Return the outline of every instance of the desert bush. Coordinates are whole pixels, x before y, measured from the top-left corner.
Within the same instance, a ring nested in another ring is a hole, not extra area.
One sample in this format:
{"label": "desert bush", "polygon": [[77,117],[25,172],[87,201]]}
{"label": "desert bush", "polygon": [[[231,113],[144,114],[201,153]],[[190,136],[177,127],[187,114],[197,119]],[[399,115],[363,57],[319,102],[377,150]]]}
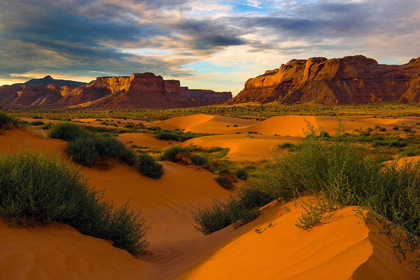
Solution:
{"label": "desert bush", "polygon": [[2,111],[0,111],[0,129],[2,129],[7,130],[12,128],[18,126],[19,121],[12,116]]}
{"label": "desert bush", "polygon": [[[366,207],[383,218],[391,221],[400,232],[404,232],[396,242],[397,247],[405,246],[407,252],[413,253],[420,248],[420,171],[420,162],[415,165],[408,163],[402,166],[394,162],[384,164],[385,158],[380,154],[373,153],[369,149],[354,145],[337,137],[330,142],[316,137],[317,131],[310,127],[306,137],[302,138],[299,143],[300,149],[295,153],[288,153],[263,170],[258,179],[252,181],[247,185],[239,190],[233,199],[244,208],[254,209],[280,197],[285,200],[291,199],[303,195],[310,195],[321,196],[334,205],[342,206],[349,205],[357,205]],[[318,213],[314,216],[307,215],[308,221],[302,220],[302,227],[316,220]]]}
{"label": "desert bush", "polygon": [[71,159],[76,162],[89,167],[97,166],[103,168],[109,168],[114,163],[118,161],[133,165],[136,161],[134,152],[126,147],[123,143],[114,138],[109,137],[91,136],[86,137],[79,137],[69,142],[65,150]]}
{"label": "desert bush", "polygon": [[49,130],[53,125],[53,123],[49,122],[45,124],[42,126],[43,131],[44,130]]}
{"label": "desert bush", "polygon": [[235,179],[234,176],[228,173],[223,173],[221,174],[214,179],[224,188],[228,190],[233,190],[234,188]]}
{"label": "desert bush", "polygon": [[81,137],[85,137],[89,135],[90,134],[86,131],[80,126],[76,124],[69,122],[58,122],[53,125],[50,130],[49,135],[51,138],[60,139],[66,141],[71,141]]}
{"label": "desert bush", "polygon": [[321,138],[326,138],[330,137],[329,133],[325,131],[321,131],[319,135]]}
{"label": "desert bush", "polygon": [[211,208],[203,209],[199,209],[197,213],[193,213],[193,217],[196,224],[195,228],[201,232],[206,235],[221,229],[232,224],[232,221],[228,209],[227,204],[223,203],[218,200],[217,199]]}
{"label": "desert bush", "polygon": [[244,168],[237,168],[234,173],[235,177],[241,180],[247,180],[248,176],[248,173],[246,169]]}
{"label": "desert bush", "polygon": [[203,166],[207,164],[208,164],[209,160],[205,157],[200,155],[194,154],[190,156],[191,159],[194,165],[199,166]]}
{"label": "desert bush", "polygon": [[35,122],[30,122],[30,125],[33,126],[38,126],[46,124],[45,123],[41,121],[33,121]]}
{"label": "desert bush", "polygon": [[160,156],[160,160],[165,160],[174,162],[176,161],[175,157],[179,154],[182,153],[189,157],[191,154],[189,149],[187,148],[176,146],[172,146],[166,149],[165,149],[161,157]]}
{"label": "desert bush", "polygon": [[141,173],[146,176],[154,179],[158,179],[162,177],[164,174],[164,170],[162,164],[159,163],[155,161],[155,160],[152,156],[143,153],[139,155],[138,164],[138,168]]}
{"label": "desert bush", "polygon": [[144,219],[140,216],[140,212],[133,211],[127,204],[117,209],[114,203],[104,200],[103,194],[89,187],[86,181],[78,171],[61,162],[58,158],[50,159],[42,154],[29,151],[22,151],[16,154],[4,153],[0,155],[0,214],[9,224],[27,226],[33,225],[37,222],[44,224],[50,224],[56,222],[66,223],[78,229],[81,233],[112,241],[114,246],[125,250],[134,255],[143,254],[148,244],[145,238],[146,229]]}

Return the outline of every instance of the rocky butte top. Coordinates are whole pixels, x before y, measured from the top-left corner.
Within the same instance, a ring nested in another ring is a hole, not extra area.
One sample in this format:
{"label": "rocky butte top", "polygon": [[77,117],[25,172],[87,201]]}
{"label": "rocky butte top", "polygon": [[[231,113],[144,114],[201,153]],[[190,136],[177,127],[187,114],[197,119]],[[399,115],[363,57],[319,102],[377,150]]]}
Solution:
{"label": "rocky butte top", "polygon": [[420,102],[420,58],[410,60],[406,65],[390,65],[378,64],[376,60],[360,55],[335,59],[329,59],[322,57],[316,57],[305,60],[292,60],[285,64],[281,65],[279,69],[267,70],[264,74],[248,80],[243,90],[234,98],[226,103],[231,104],[250,102],[259,102],[264,103],[276,101],[285,104],[312,102],[331,105],[342,104],[358,104],[384,102]]}

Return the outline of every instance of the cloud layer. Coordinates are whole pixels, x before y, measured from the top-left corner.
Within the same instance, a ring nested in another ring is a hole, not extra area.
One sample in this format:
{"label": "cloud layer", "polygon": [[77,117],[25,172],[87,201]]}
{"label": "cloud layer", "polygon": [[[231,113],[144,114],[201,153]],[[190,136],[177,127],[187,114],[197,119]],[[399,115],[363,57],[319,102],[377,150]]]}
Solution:
{"label": "cloud layer", "polygon": [[416,0],[361,0],[357,1],[333,0],[277,0],[267,1],[171,0],[3,0],[0,18],[0,81],[18,81],[48,73],[56,76],[87,80],[97,76],[112,75],[127,75],[132,73],[149,71],[168,77],[180,78],[187,86],[204,87],[237,92],[248,77],[254,76],[266,69],[275,68],[293,58],[307,58],[313,56],[340,57],[344,55],[363,54],[381,61],[395,61],[405,63],[411,58],[420,56],[420,2]]}

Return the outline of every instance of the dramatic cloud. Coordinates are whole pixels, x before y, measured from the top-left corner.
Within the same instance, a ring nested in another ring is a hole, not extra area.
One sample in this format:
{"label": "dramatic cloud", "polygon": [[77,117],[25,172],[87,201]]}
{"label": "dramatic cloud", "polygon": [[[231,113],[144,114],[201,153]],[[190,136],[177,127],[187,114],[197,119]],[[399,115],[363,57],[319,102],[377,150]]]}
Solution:
{"label": "dramatic cloud", "polygon": [[340,57],[345,55],[362,54],[382,61],[407,62],[410,58],[420,56],[420,0],[360,0],[356,1],[336,0],[272,0],[266,1],[176,0],[170,1],[152,0],[2,0],[0,15],[0,83],[18,81],[48,73],[57,76],[85,80],[104,75],[126,75],[136,72],[151,71],[169,78],[174,77],[180,78],[187,85],[225,90],[231,90],[236,94],[247,78],[261,73],[266,69],[275,68],[293,58],[307,58],[313,56]]}

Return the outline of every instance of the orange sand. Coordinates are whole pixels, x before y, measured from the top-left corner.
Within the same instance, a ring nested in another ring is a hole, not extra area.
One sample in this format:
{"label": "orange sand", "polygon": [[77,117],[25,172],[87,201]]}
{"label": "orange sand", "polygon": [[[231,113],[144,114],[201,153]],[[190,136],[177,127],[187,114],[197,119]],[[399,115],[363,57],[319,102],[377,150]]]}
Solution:
{"label": "orange sand", "polygon": [[[160,127],[164,129],[183,129],[187,132],[200,133],[223,134],[228,133],[234,133],[241,130],[240,127],[248,126],[256,123],[256,120],[248,120],[237,118],[224,117],[218,116],[214,116],[202,114],[195,115],[185,116],[173,118],[164,121],[158,122],[151,124],[145,124],[146,127],[156,126]],[[239,127],[232,127],[236,125]]]}
{"label": "orange sand", "polygon": [[280,151],[277,145],[287,142],[295,143],[298,139],[290,137],[282,137],[239,134],[230,134],[228,135],[218,135],[195,138],[182,143],[182,146],[188,146],[192,144],[203,147],[216,147],[229,148],[230,150],[226,158],[233,161],[257,161],[272,158],[275,151]]}
{"label": "orange sand", "polygon": [[[188,116],[178,117],[151,124],[144,124],[147,126],[157,126],[166,129],[183,129],[187,132],[219,134],[226,134],[255,132],[264,135],[299,136],[304,136],[303,130],[307,130],[308,122],[318,129],[320,127],[331,135],[335,135],[338,124],[338,117],[332,116],[298,116],[294,115],[273,117],[260,122],[253,120],[248,120],[236,118],[214,116],[202,114]],[[341,118],[345,131],[352,132],[357,129],[366,131],[368,127],[374,128],[374,124],[370,119],[377,120],[369,117],[353,117],[347,116]],[[389,124],[384,126],[389,131],[393,128]],[[232,127],[236,124],[239,127]]]}
{"label": "orange sand", "polygon": [[[80,171],[88,176],[90,185],[100,190],[104,189],[106,198],[122,204],[131,198],[130,203],[137,209],[141,208],[150,228],[147,236],[150,243],[150,253],[137,260],[124,251],[113,247],[107,241],[83,235],[68,226],[57,224],[51,226],[28,229],[11,228],[0,222],[0,279],[7,279],[285,279],[324,279],[328,277],[332,279],[378,279],[378,274],[390,279],[418,279],[412,268],[400,265],[392,254],[392,246],[381,236],[373,233],[355,216],[351,208],[342,209],[331,222],[307,232],[294,226],[300,213],[291,203],[287,206],[293,210],[287,214],[282,206],[275,206],[264,211],[262,217],[236,230],[228,227],[208,236],[203,235],[194,229],[191,211],[211,205],[213,198],[225,199],[230,194],[214,181],[212,174],[194,166],[183,166],[164,161],[165,174],[162,179],[156,180],[144,177],[131,167],[118,165],[107,171],[83,167]],[[14,152],[29,141],[31,149],[47,150],[51,153],[62,151],[65,145],[65,141],[39,138],[26,131],[13,130],[0,137],[0,152],[9,149]],[[260,234],[255,232],[255,227],[261,230]],[[270,221],[274,227],[268,228]]]}
{"label": "orange sand", "polygon": [[[118,136],[118,139],[125,143],[129,146],[132,144],[134,144],[138,146],[145,146],[154,148],[155,147],[167,147],[172,145],[178,143],[177,141],[168,141],[160,140],[154,137],[153,135],[144,133],[123,133]],[[132,143],[127,143],[130,142]]]}
{"label": "orange sand", "polygon": [[[304,136],[304,131],[308,131],[308,122],[317,129],[321,128],[326,131],[331,135],[335,135],[338,124],[338,117],[318,116],[279,116],[277,117],[273,117],[261,122],[243,129],[242,132],[255,131],[264,135],[273,135],[275,134],[285,136]],[[342,122],[346,131],[351,132],[357,129],[361,129],[365,130],[369,127],[373,127],[373,125],[359,121],[352,121],[353,118],[342,117]]]}
{"label": "orange sand", "polygon": [[283,206],[277,206],[264,212],[262,216],[247,226],[247,232],[215,252],[211,257],[191,272],[184,275],[183,279],[278,279],[418,279],[412,267],[406,267],[398,263],[393,255],[392,246],[383,235],[373,234],[365,224],[355,215],[354,208],[348,207],[338,211],[331,221],[310,231],[305,231],[295,226],[302,209],[294,207],[293,202],[286,205],[292,210],[288,214]]}
{"label": "orange sand", "polygon": [[16,152],[21,149],[25,150],[27,148],[40,151],[46,152],[52,154],[64,154],[64,148],[67,144],[66,142],[58,139],[46,139],[35,135],[35,134],[25,130],[7,130],[4,135],[0,135],[0,152],[8,150],[12,152]]}

